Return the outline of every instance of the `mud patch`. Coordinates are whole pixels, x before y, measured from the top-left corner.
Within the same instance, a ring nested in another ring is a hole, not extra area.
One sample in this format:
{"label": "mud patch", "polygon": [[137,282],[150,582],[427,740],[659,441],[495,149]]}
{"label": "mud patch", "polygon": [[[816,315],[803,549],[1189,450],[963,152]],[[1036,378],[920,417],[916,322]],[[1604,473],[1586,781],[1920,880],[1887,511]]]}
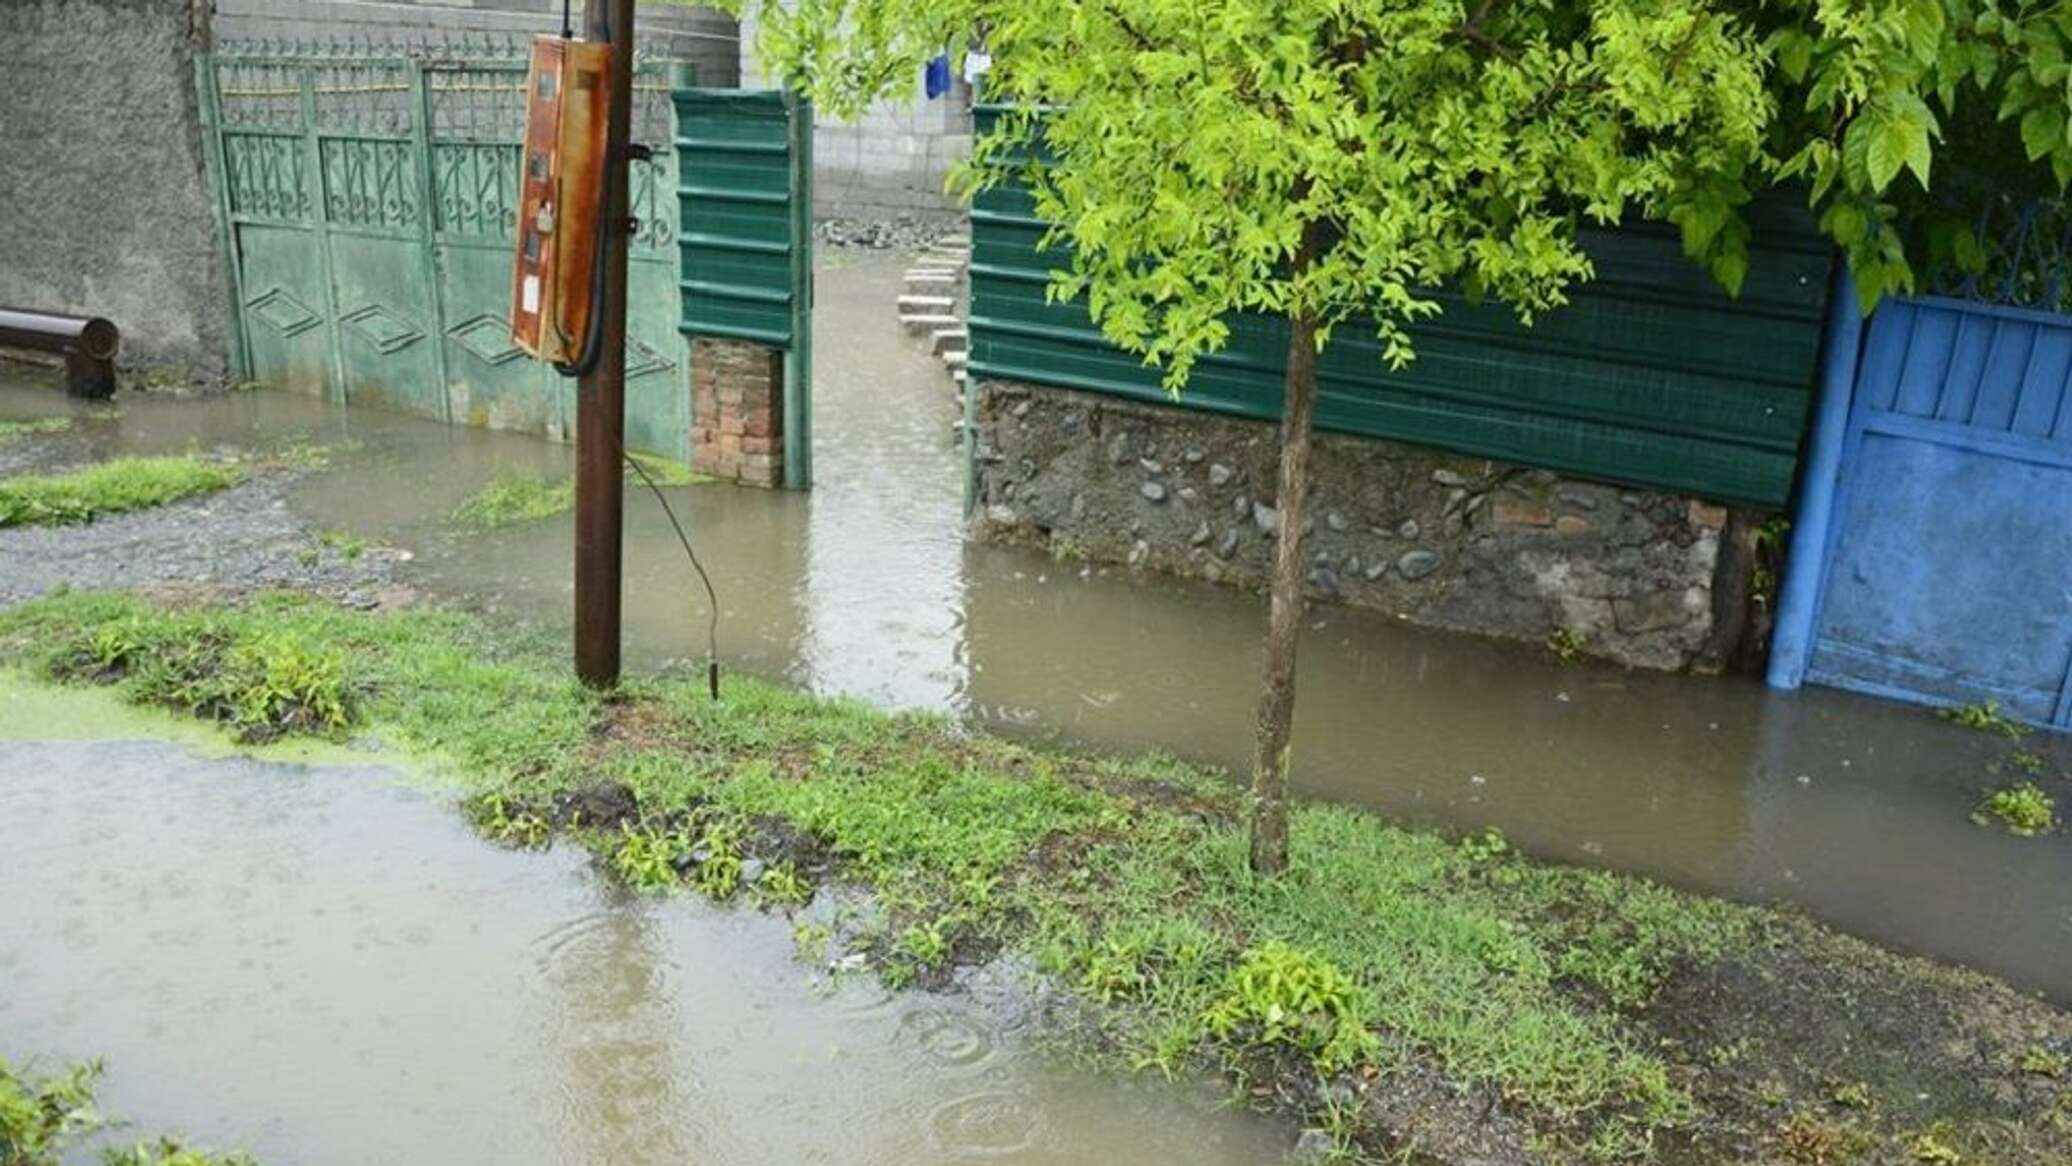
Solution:
{"label": "mud patch", "polygon": [[1798,918],[1775,921],[1764,943],[1673,975],[1638,1020],[1686,1074],[1691,1093],[1713,1117],[1664,1159],[1679,1162],[1849,1160],[1914,1161],[1913,1143],[1926,1134],[1972,1161],[2036,1163],[2072,1161],[2072,1124],[2057,1113],[2070,1082],[2031,1070],[2057,1048],[2072,1048],[2072,1017],[1977,974],[1887,952]]}

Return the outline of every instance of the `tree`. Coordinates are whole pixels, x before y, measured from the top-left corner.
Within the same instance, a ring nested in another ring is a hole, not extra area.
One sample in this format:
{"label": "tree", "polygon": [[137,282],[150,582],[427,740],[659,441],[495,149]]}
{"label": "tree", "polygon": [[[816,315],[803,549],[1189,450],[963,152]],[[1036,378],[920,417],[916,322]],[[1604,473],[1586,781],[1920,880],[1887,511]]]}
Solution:
{"label": "tree", "polygon": [[1391,365],[1410,362],[1417,325],[1438,313],[1435,288],[1504,301],[1528,324],[1593,272],[1576,227],[1640,216],[1677,223],[1689,254],[1735,291],[1748,265],[1742,206],[1765,185],[1803,181],[1825,227],[1845,249],[1868,296],[1912,288],[1917,265],[1966,250],[1955,227],[1902,231],[1902,172],[1924,189],[1942,130],[1929,99],[1949,113],[1991,102],[1990,125],[2019,124],[2027,161],[2048,160],[2054,185],[2072,175],[2063,51],[2072,22],[2058,3],[1998,0],[744,0],[763,17],[765,56],[839,116],[910,84],[916,65],[983,27],[994,62],[988,96],[1014,107],[957,179],[970,191],[1021,168],[1066,263],[1053,273],[1053,296],[1082,296],[1106,337],[1163,368],[1169,390],[1181,391],[1197,358],[1226,344],[1235,313],[1277,316],[1288,328],[1277,530],[1254,765],[1253,869],[1271,875],[1288,864],[1286,793],[1318,351],[1349,320],[1375,328]]}

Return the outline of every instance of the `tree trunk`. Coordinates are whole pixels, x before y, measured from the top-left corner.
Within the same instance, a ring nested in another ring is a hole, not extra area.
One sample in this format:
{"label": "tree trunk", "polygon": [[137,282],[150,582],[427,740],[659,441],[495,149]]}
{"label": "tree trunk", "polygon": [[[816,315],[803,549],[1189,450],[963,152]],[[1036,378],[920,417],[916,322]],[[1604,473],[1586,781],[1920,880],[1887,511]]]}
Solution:
{"label": "tree trunk", "polygon": [[[1257,875],[1272,876],[1285,871],[1289,860],[1287,775],[1294,704],[1297,644],[1305,607],[1303,550],[1311,443],[1311,423],[1317,389],[1316,321],[1312,312],[1302,308],[1291,317],[1279,470],[1277,537],[1264,656],[1265,660],[1252,777],[1251,869]],[[1305,270],[1314,255],[1311,233],[1306,231],[1303,252],[1297,257],[1297,271]]]}

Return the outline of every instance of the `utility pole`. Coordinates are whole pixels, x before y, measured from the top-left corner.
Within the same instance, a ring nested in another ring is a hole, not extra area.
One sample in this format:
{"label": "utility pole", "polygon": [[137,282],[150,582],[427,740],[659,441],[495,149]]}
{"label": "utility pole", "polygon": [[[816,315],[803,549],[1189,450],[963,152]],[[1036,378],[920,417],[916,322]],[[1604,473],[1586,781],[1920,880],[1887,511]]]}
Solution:
{"label": "utility pole", "polygon": [[574,644],[576,671],[583,682],[598,689],[615,686],[620,676],[623,532],[623,473],[620,466],[623,439],[629,209],[629,152],[634,54],[634,0],[585,0],[585,37],[612,44],[606,136],[607,195],[602,208],[605,245],[600,350],[594,366],[579,379],[576,427]]}

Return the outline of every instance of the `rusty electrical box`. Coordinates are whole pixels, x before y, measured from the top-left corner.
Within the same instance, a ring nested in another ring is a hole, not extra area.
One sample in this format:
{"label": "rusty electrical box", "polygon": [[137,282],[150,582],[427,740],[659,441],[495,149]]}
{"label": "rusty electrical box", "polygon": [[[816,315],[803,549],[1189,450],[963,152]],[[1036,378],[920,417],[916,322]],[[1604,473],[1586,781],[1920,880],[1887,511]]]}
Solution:
{"label": "rusty electrical box", "polygon": [[534,40],[529,72],[511,311],[513,344],[537,358],[564,365],[581,362],[591,328],[593,279],[598,270],[606,159],[606,127],[611,45],[543,35]]}

